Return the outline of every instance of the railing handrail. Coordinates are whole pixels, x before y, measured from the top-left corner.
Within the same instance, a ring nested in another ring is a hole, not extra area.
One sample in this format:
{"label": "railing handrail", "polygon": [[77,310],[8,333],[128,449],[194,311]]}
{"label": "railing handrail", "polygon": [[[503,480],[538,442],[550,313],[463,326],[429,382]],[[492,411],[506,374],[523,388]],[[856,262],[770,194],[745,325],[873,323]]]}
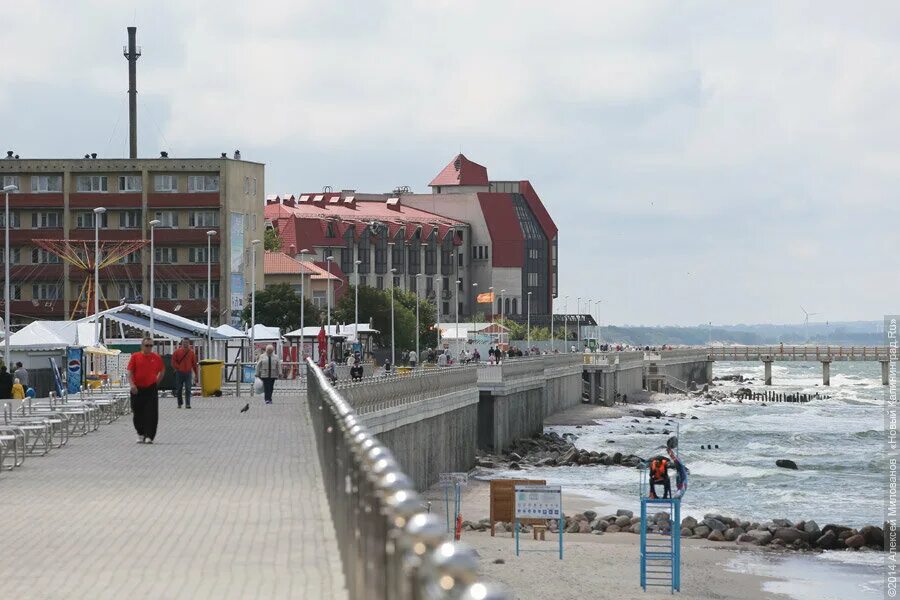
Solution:
{"label": "railing handrail", "polygon": [[307,360],[308,390],[307,396],[325,488],[339,545],[350,600],[407,600],[436,597],[438,590],[452,598],[505,600],[511,597],[502,588],[479,580],[477,554],[467,546],[450,540],[443,523],[435,516],[428,513],[411,480],[402,470],[390,451],[362,423],[350,404],[327,380],[321,369],[311,360]]}

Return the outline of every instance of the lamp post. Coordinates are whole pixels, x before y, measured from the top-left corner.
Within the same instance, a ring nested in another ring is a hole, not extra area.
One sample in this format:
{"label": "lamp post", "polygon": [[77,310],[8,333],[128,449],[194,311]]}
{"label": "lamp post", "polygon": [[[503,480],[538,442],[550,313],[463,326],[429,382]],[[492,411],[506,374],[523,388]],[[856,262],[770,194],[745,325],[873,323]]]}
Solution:
{"label": "lamp post", "polygon": [[330,344],[331,338],[331,302],[332,288],[330,267],[334,259],[333,255],[326,257],[328,281],[326,298],[327,302],[327,323],[326,332],[327,336],[326,341],[326,364],[331,360]]}
{"label": "lamp post", "polygon": [[530,343],[530,304],[532,293],[532,291],[528,291],[527,294],[527,344],[530,353],[531,348]]}
{"label": "lamp post", "polygon": [[455,312],[456,339],[458,344],[459,336],[458,338],[459,330],[459,301],[458,299],[459,289],[462,283],[462,281],[457,278],[456,282],[455,299],[455,303],[456,307]]}
{"label": "lamp post", "polygon": [[99,264],[100,260],[99,239],[99,222],[102,214],[106,212],[106,207],[98,207],[93,209],[95,226],[95,255],[94,278],[94,304],[95,326],[95,339],[94,344],[100,345],[100,329],[99,306]]}
{"label": "lamp post", "polygon": [[442,278],[440,273],[437,273],[435,279],[436,283],[435,290],[435,300],[436,322],[436,342],[437,346],[436,350],[436,354],[442,349],[441,344],[441,320],[440,322],[441,312],[440,308],[441,300],[440,296],[441,290],[441,284]]}
{"label": "lamp post", "polygon": [[390,272],[392,275],[392,279],[390,288],[391,292],[391,363],[394,369],[396,369],[395,346],[395,319],[394,306],[393,277],[397,272],[397,268],[391,268]]}
{"label": "lamp post", "polygon": [[592,315],[592,300],[589,296],[589,298],[587,298],[587,312],[588,316]]}
{"label": "lamp post", "polygon": [[[304,335],[304,316],[305,304],[304,275],[301,271],[300,308],[300,346],[298,358],[298,363],[302,363],[303,361]],[[301,259],[311,251],[305,248],[300,250]],[[298,372],[302,378],[303,370],[300,364],[298,364]]]}
{"label": "lamp post", "polygon": [[478,285],[477,281],[472,283],[473,291],[472,319],[473,352],[475,348],[475,333],[476,327],[475,316],[477,304],[477,289]]}
{"label": "lamp post", "polygon": [[553,304],[554,298],[551,291],[549,308],[550,324],[551,348],[551,353],[555,353],[554,320]]}
{"label": "lamp post", "polygon": [[15,185],[8,185],[3,188],[5,195],[5,236],[4,265],[5,277],[4,300],[4,327],[5,363],[10,369],[10,358],[9,339],[11,331],[10,326],[10,265],[11,261],[9,236],[10,232],[9,197],[9,193],[17,191],[18,187]]}
{"label": "lamp post", "polygon": [[489,290],[489,296],[491,299],[491,315],[492,313],[491,322],[495,321],[494,320],[493,314],[493,297],[494,287],[490,285]]}
{"label": "lamp post", "polygon": [[155,281],[154,277],[155,255],[155,242],[154,233],[156,226],[162,224],[160,220],[154,219],[149,222],[150,230],[150,317],[150,332],[151,338],[155,340],[155,326],[154,315],[155,293]]}
{"label": "lamp post", "polygon": [[598,348],[602,338],[601,334],[601,330],[599,320],[599,310],[602,300],[595,301],[596,309],[596,314],[597,316],[596,321],[597,325],[596,326],[597,340]]}
{"label": "lamp post", "polygon": [[[500,289],[500,299],[501,327],[505,328],[505,323],[504,325],[505,320],[504,299],[504,295],[506,291],[505,289]],[[500,333],[500,339],[502,344],[502,333]]]}
{"label": "lamp post", "polygon": [[564,322],[564,339],[565,343],[564,348],[565,352],[569,353],[568,334],[568,297],[567,294],[564,298],[564,311],[565,315]]}
{"label": "lamp post", "polygon": [[260,243],[260,240],[256,239],[251,241],[251,357],[255,359],[255,311],[256,281],[257,247]]}
{"label": "lamp post", "polygon": [[416,365],[421,364],[420,347],[420,328],[419,303],[421,283],[422,273],[415,274],[416,282],[416,355]]}
{"label": "lamp post", "polygon": [[359,343],[358,328],[359,319],[358,316],[358,304],[359,274],[359,267],[363,261],[360,260],[354,260],[356,278],[355,293],[355,303],[354,326],[354,331],[355,343]]}
{"label": "lamp post", "polygon": [[211,354],[211,316],[212,312],[211,307],[211,268],[212,264],[211,249],[211,243],[212,237],[218,233],[214,230],[209,230],[206,232],[207,238],[207,306],[206,310],[207,314],[207,323],[206,358],[209,358]]}
{"label": "lamp post", "polygon": [[580,333],[581,335],[580,326],[580,297],[577,297],[576,318],[576,340],[578,343],[576,347],[577,351],[581,351],[581,342]]}

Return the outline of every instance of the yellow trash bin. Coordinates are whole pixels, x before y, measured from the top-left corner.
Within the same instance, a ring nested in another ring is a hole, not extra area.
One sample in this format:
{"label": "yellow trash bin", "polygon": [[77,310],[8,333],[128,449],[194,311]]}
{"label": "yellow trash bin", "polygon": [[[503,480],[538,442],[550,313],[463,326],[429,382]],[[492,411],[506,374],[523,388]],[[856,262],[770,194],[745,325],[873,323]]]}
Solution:
{"label": "yellow trash bin", "polygon": [[199,360],[200,370],[201,388],[202,396],[206,397],[216,395],[221,395],[224,361],[212,359]]}
{"label": "yellow trash bin", "polygon": [[409,367],[405,367],[401,366],[396,368],[396,371],[398,375],[406,375],[408,374],[413,370]]}

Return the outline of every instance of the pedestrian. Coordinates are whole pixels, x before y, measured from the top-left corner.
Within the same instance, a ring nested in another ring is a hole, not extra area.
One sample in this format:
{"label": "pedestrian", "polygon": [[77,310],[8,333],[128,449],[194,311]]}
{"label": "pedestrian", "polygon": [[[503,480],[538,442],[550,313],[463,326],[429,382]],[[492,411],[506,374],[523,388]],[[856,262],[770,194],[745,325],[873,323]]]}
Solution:
{"label": "pedestrian", "polygon": [[15,378],[12,387],[12,398],[15,400],[24,400],[25,396],[25,391],[23,386],[18,378]]}
{"label": "pedestrian", "polygon": [[16,362],[16,369],[12,377],[18,378],[20,382],[25,388],[29,387],[29,373],[24,367],[22,362]]}
{"label": "pedestrian", "polygon": [[191,340],[185,336],[182,340],[179,348],[173,353],[171,361],[172,366],[175,371],[175,389],[177,400],[177,408],[182,408],[183,400],[186,409],[191,409],[191,401],[192,375],[199,380],[198,366],[198,362],[195,354],[191,347]]}
{"label": "pedestrian", "polygon": [[165,370],[164,364],[161,357],[153,351],[153,340],[149,336],[142,338],[141,351],[132,354],[127,367],[130,379],[131,403],[134,426],[138,436],[137,443],[145,443],[152,444],[156,436],[158,423],[158,386],[163,377]]}
{"label": "pedestrian", "polygon": [[272,404],[272,396],[274,388],[274,383],[281,372],[281,361],[274,353],[274,348],[271,344],[266,346],[265,352],[260,357],[256,365],[256,373],[263,383],[265,404]]}
{"label": "pedestrian", "polygon": [[12,399],[12,393],[13,379],[12,375],[8,372],[7,367],[4,365],[0,367],[0,400]]}
{"label": "pedestrian", "polygon": [[418,359],[418,357],[415,350],[410,350],[409,355],[409,361],[411,368],[415,369],[417,365]]}

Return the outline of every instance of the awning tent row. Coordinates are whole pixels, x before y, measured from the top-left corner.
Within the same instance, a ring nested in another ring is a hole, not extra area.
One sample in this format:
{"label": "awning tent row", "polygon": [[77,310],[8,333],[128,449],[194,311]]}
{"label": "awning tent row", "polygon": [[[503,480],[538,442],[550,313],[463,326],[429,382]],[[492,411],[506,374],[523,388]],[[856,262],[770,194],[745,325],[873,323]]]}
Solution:
{"label": "awning tent row", "polygon": [[[154,309],[153,314],[154,320],[152,330],[156,336],[176,341],[186,337],[192,339],[204,339],[208,336],[213,342],[233,339],[229,335],[220,333],[217,328],[207,329],[206,325],[159,309]],[[78,320],[79,323],[95,323],[98,319],[114,321],[138,329],[147,333],[151,332],[150,313],[150,307],[142,304],[124,304]]]}

